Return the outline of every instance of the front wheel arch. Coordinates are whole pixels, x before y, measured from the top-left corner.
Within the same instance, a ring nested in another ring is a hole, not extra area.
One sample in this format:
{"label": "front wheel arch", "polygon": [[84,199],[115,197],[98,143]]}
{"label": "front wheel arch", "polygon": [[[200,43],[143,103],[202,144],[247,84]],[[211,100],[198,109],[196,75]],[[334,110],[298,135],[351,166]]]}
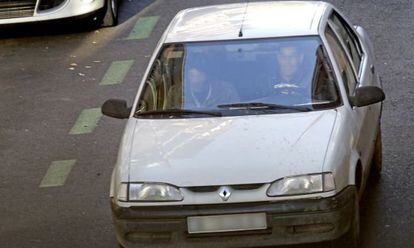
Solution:
{"label": "front wheel arch", "polygon": [[355,182],[355,184],[358,195],[360,195],[361,189],[362,189],[363,179],[363,169],[362,164],[360,160],[358,160],[355,170],[354,178]]}

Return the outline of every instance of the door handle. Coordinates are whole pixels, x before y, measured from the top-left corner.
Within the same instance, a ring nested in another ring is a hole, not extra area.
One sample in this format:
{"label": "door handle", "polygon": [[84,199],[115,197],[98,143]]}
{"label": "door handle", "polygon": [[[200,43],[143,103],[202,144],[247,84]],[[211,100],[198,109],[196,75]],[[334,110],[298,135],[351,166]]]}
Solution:
{"label": "door handle", "polygon": [[372,65],[370,65],[370,69],[373,74],[375,74],[375,67],[372,63]]}

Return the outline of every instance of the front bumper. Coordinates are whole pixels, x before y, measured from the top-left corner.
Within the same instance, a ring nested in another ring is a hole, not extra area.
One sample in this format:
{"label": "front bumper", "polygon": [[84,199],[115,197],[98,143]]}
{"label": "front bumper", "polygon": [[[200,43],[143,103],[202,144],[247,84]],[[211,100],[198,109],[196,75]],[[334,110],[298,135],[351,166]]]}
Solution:
{"label": "front bumper", "polygon": [[[273,202],[209,205],[150,207],[141,207],[121,208],[112,203],[112,209],[117,239],[124,247],[251,247],[296,244],[319,242],[336,239],[342,236],[350,227],[354,210],[354,202],[356,191],[354,186],[349,186],[335,196],[328,198],[296,200]],[[191,216],[214,215],[244,213],[255,213],[258,212],[265,212],[267,216],[268,230],[205,234],[188,234],[186,217]]]}
{"label": "front bumper", "polygon": [[65,0],[62,4],[56,7],[49,10],[41,11],[35,9],[34,13],[32,16],[12,18],[0,19],[0,25],[5,24],[13,24],[33,22],[49,21],[52,20],[64,19],[72,17],[78,17],[87,15],[98,11],[103,9],[105,5],[105,0]]}

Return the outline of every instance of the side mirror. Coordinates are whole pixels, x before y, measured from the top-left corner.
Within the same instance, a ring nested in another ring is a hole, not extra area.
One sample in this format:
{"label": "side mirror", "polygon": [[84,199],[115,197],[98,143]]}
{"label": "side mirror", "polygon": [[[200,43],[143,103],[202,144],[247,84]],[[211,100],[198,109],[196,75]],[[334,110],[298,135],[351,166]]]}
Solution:
{"label": "side mirror", "polygon": [[350,98],[350,99],[352,106],[360,107],[370,105],[376,103],[381,102],[385,99],[385,95],[382,89],[378,87],[374,86],[362,86],[364,87],[360,87],[356,88],[354,96]]}
{"label": "side mirror", "polygon": [[131,107],[129,108],[127,107],[127,103],[125,100],[115,99],[110,99],[106,101],[105,101],[101,108],[102,114],[106,115],[107,116],[116,118],[120,119],[124,119],[128,118],[131,111]]}

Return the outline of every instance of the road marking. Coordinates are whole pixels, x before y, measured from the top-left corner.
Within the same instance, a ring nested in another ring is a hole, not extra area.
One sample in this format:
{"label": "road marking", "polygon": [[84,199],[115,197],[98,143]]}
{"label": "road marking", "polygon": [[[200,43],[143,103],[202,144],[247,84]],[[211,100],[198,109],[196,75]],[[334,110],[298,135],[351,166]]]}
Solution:
{"label": "road marking", "polygon": [[76,160],[63,160],[59,161],[53,161],[50,166],[46,174],[42,180],[39,186],[40,188],[47,187],[55,187],[64,185],[65,182],[72,168],[76,162]]}
{"label": "road marking", "polygon": [[100,119],[102,115],[101,110],[100,108],[92,108],[88,109],[84,109],[79,116],[76,122],[72,128],[69,133],[70,134],[74,135],[79,134],[91,133],[97,125],[97,124]]}
{"label": "road marking", "polygon": [[112,62],[112,63],[105,74],[100,84],[101,85],[111,85],[118,84],[122,83],[125,77],[132,66],[134,62],[134,60],[125,60],[121,61],[116,61]]}
{"label": "road marking", "polygon": [[137,22],[129,35],[126,39],[128,40],[135,39],[144,39],[149,37],[152,32],[153,29],[157,23],[159,19],[159,16],[150,16],[148,17],[142,17],[138,18]]}

